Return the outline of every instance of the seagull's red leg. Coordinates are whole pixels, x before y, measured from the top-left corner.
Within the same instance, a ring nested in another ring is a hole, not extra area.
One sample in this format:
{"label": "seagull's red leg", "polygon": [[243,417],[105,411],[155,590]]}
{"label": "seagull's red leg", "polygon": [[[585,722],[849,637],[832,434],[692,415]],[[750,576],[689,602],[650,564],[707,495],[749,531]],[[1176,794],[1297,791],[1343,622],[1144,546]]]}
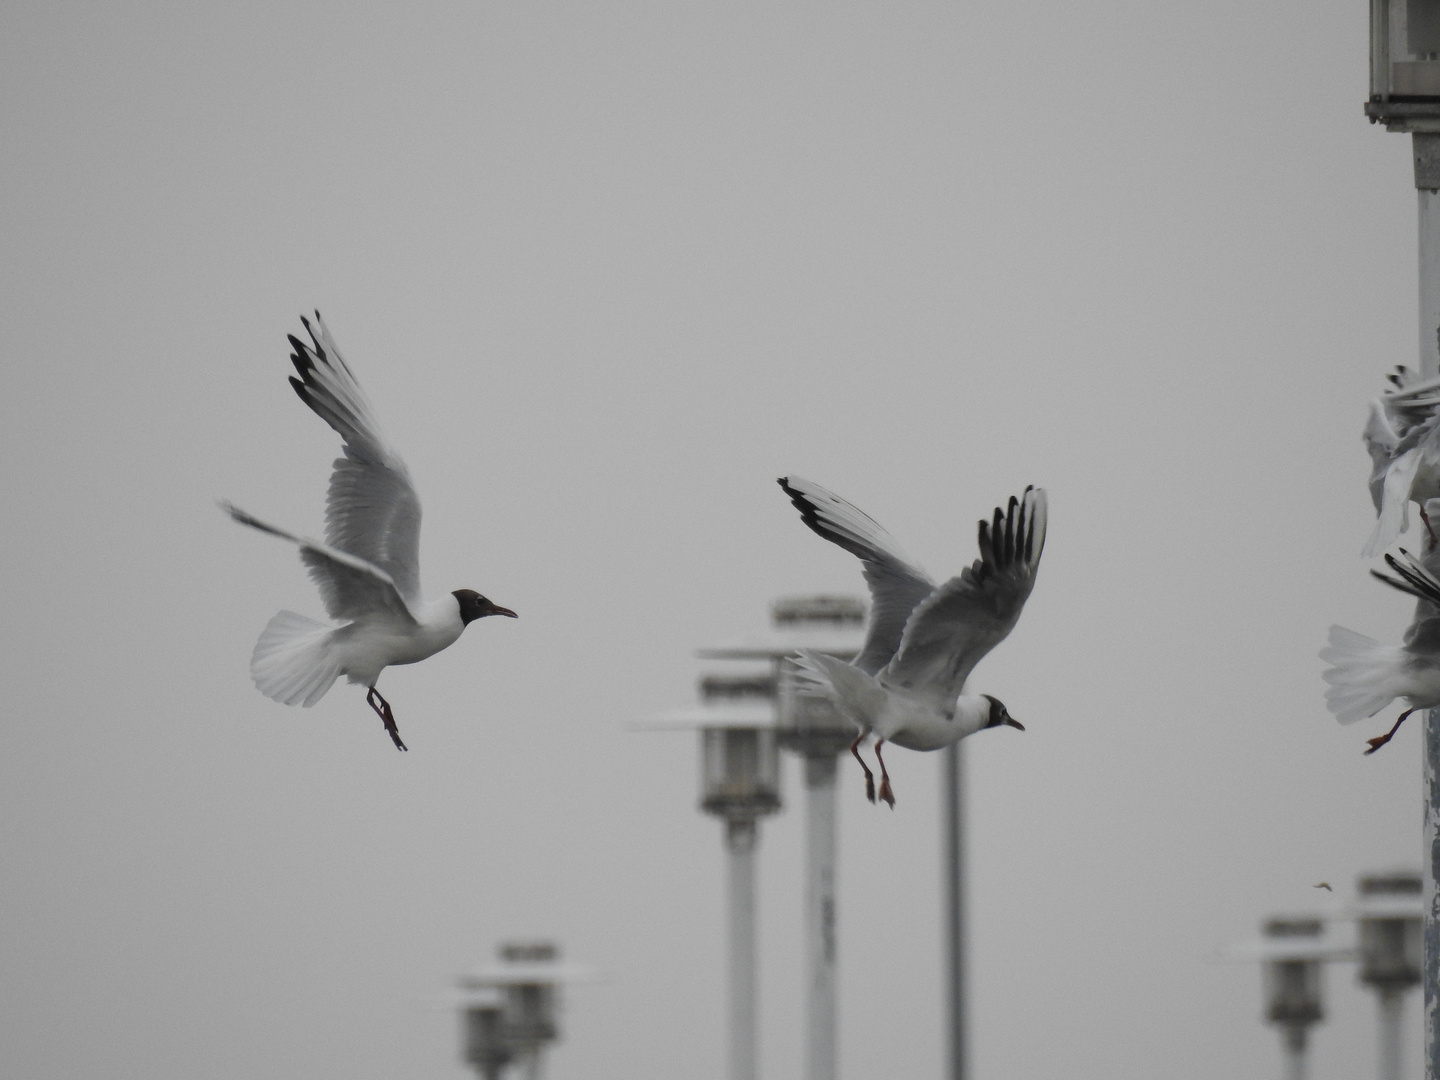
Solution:
{"label": "seagull's red leg", "polygon": [[1431,522],[1422,504],[1419,508],[1419,515],[1429,534],[1432,547],[1440,544],[1440,538],[1437,537]]}
{"label": "seagull's red leg", "polygon": [[367,696],[367,702],[380,717],[385,728],[398,750],[407,751],[408,749],[399,736],[398,729],[390,706],[375,686],[369,686]]}
{"label": "seagull's red leg", "polygon": [[860,765],[865,774],[866,782],[866,794],[868,799],[872,804],[876,802],[876,797],[873,773],[860,756],[858,748],[863,738],[865,733],[861,732],[856,737],[849,747],[850,751]]}
{"label": "seagull's red leg", "polygon": [[895,801],[881,752],[884,739],[879,738],[874,748],[881,771],[881,782],[879,792],[879,799],[885,801],[893,810]]}
{"label": "seagull's red leg", "polygon": [[1365,756],[1371,754],[1390,741],[1398,729],[1408,716],[1417,709],[1412,708],[1402,712],[1389,732],[1381,736],[1367,740],[1370,748],[1364,751]]}

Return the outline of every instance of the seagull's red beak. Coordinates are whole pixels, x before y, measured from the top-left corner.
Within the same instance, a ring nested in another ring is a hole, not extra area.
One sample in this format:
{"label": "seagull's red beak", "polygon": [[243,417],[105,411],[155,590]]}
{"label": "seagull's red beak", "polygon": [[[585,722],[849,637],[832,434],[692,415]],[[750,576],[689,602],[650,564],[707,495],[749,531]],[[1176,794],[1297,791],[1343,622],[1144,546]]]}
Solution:
{"label": "seagull's red beak", "polygon": [[1023,724],[1011,717],[1007,715],[1004,724],[1015,728],[1024,732],[1025,729]]}
{"label": "seagull's red beak", "polygon": [[517,613],[507,608],[497,605],[491,604],[488,609],[483,613],[486,615],[501,615],[513,618],[518,618]]}

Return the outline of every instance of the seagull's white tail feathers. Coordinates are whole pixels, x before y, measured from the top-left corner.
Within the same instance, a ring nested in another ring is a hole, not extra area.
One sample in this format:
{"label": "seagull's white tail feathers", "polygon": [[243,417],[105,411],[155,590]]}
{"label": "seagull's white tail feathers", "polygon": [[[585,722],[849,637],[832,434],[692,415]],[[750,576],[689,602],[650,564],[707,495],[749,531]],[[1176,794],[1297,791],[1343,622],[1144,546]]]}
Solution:
{"label": "seagull's white tail feathers", "polygon": [[1327,706],[1341,724],[1350,724],[1374,715],[1397,697],[1397,689],[1403,686],[1404,671],[1407,655],[1401,647],[1382,644],[1366,636],[1336,625],[1330,628],[1328,646],[1320,651],[1320,658],[1332,665],[1322,676],[1330,685],[1326,693]]}
{"label": "seagull's white tail feathers", "polygon": [[340,665],[332,645],[334,628],[304,616],[288,611],[281,611],[272,618],[260,635],[252,655],[251,674],[258,689],[268,697],[288,705],[312,706],[322,698],[340,674]]}
{"label": "seagull's white tail feathers", "polygon": [[829,698],[846,717],[867,731],[883,708],[887,697],[886,692],[873,677],[850,664],[824,653],[802,649],[791,660],[797,677],[798,689],[803,694],[817,695]]}

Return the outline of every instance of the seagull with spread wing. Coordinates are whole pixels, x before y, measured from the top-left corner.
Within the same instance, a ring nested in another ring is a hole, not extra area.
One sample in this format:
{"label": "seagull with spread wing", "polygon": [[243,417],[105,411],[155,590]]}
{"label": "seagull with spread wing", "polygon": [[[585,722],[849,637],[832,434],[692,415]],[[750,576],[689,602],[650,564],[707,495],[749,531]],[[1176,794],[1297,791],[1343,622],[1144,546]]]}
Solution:
{"label": "seagull with spread wing", "polygon": [[[1370,755],[1388,742],[1414,710],[1440,707],[1440,546],[1431,540],[1422,559],[1400,547],[1398,556],[1386,554],[1385,561],[1395,577],[1373,569],[1371,574],[1390,586],[1417,598],[1415,614],[1401,645],[1388,645],[1338,625],[1330,627],[1328,645],[1319,654],[1331,666],[1322,674],[1329,687],[1326,692],[1327,706],[1341,724],[1349,724],[1375,715],[1399,696],[1409,704],[1387,733],[1367,740]],[[1433,513],[1440,505],[1432,499],[1426,509]]]}
{"label": "seagull with spread wing", "polygon": [[793,476],[778,479],[809,529],[861,559],[873,601],[863,647],[852,664],[819,652],[802,649],[794,661],[803,691],[827,697],[860,731],[849,748],[865,773],[867,798],[877,800],[873,774],[859,754],[859,745],[871,732],[876,736],[875,753],[881,772],[879,797],[893,808],[895,801],[880,749],[887,740],[906,748],[924,751],[940,749],[982,729],[1006,725],[1025,730],[992,695],[965,693],[965,683],[976,664],[1011,632],[1033,587],[1046,535],[1046,496],[1042,489],[1029,487],[977,528],[980,558],[958,576],[938,586],[905,556],[887,531],[851,503],[813,482]]}
{"label": "seagull with spread wing", "polygon": [[400,737],[391,707],[375,686],[386,666],[419,662],[454,643],[471,621],[490,615],[517,616],[471,589],[460,589],[432,601],[420,594],[418,548],[421,508],[404,462],[383,438],[366,397],[336,348],[317,310],[314,325],[302,317],[312,345],[289,335],[297,376],[289,380],[303,402],[342,436],[344,456],[335,461],[327,498],[325,543],[299,536],[266,523],[228,503],[221,504],[236,521],[296,544],[331,618],[343,622],[337,628],[285,610],[274,616],[261,634],[251,658],[251,676],[263,694],[287,705],[314,706],[340,676],[368,688],[367,701],[400,751],[408,749]]}

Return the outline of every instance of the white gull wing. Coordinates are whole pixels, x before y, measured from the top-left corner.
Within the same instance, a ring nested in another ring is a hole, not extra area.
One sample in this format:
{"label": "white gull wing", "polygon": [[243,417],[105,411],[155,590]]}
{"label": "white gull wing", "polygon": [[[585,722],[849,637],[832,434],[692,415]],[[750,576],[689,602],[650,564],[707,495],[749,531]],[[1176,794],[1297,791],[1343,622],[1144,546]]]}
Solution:
{"label": "white gull wing", "polygon": [[412,608],[420,599],[418,552],[421,508],[404,461],[385,440],[366,397],[338,351],[317,310],[314,325],[302,317],[314,347],[292,335],[288,338],[294,350],[291,359],[300,377],[289,379],[302,401],[341,435],[345,457],[335,460],[327,497],[326,540],[330,548],[352,555],[384,573],[400,597]]}
{"label": "white gull wing", "polygon": [[222,501],[221,506],[235,521],[296,544],[301,550],[301,558],[318,587],[327,611],[333,619],[352,621],[378,617],[387,617],[407,626],[417,626],[417,621],[390,574],[364,559],[320,542],[295,535],[258,519],[230,503]]}
{"label": "white gull wing", "polygon": [[1012,630],[1033,587],[1046,536],[1047,502],[1044,490],[1028,486],[1020,499],[1011,496],[1007,510],[995,509],[993,522],[980,521],[977,534],[981,558],[939,588],[913,611],[905,629],[898,653],[878,674],[879,681],[947,706],[957,698],[974,666]]}
{"label": "white gull wing", "polygon": [[1370,415],[1362,435],[1362,439],[1372,460],[1372,470],[1368,487],[1378,516],[1383,510],[1383,490],[1387,475],[1394,457],[1399,438],[1384,402],[1378,398],[1371,402]]}
{"label": "white gull wing", "polygon": [[934,582],[902,553],[897,542],[883,527],[846,500],[818,484],[793,475],[776,480],[800,512],[804,523],[814,532],[861,559],[872,600],[865,642],[853,665],[872,676],[891,660],[899,647],[906,623],[917,606],[935,590]]}

